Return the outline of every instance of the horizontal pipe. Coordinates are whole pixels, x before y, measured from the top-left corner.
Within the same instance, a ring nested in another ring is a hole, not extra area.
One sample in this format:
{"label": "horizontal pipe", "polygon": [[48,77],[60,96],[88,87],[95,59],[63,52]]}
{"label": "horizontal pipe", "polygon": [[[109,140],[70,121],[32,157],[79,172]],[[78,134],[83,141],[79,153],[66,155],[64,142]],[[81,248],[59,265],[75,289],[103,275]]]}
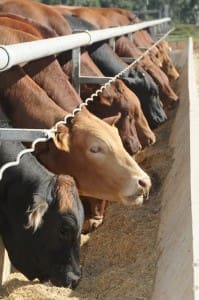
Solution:
{"label": "horizontal pipe", "polygon": [[130,57],[120,57],[120,59],[122,59],[125,63],[130,64],[136,60],[136,58]]}
{"label": "horizontal pipe", "polygon": [[10,45],[0,45],[0,72],[4,71],[12,67],[12,66],[27,62],[44,57],[55,54],[65,51],[84,46],[92,44],[98,41],[100,41],[130,33],[131,32],[135,32],[139,30],[164,23],[170,21],[170,17],[151,21],[143,22],[132,25],[111,28],[99,30],[87,31],[70,35],[51,38],[43,40],[22,43]]}
{"label": "horizontal pipe", "polygon": [[80,83],[83,84],[103,84],[107,82],[113,78],[111,77],[105,77],[89,76],[80,76],[79,79]]}

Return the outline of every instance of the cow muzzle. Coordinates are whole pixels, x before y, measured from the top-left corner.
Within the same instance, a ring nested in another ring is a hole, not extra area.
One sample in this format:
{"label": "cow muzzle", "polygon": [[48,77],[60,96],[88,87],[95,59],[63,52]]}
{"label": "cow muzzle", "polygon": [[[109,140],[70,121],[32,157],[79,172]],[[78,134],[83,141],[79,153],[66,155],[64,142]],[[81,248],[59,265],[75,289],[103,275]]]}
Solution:
{"label": "cow muzzle", "polygon": [[67,275],[67,285],[65,285],[69,288],[70,288],[74,289],[78,284],[80,280],[80,275],[78,275],[72,272],[68,272]]}
{"label": "cow muzzle", "polygon": [[71,267],[66,268],[66,266],[64,265],[56,265],[58,266],[54,267],[51,273],[51,275],[49,279],[53,285],[60,287],[67,287],[73,289],[77,286],[80,280],[81,276],[81,271],[78,267],[78,271],[75,267],[74,271]]}
{"label": "cow muzzle", "polygon": [[75,272],[69,271],[71,272],[67,272],[66,276],[62,278],[57,278],[55,277],[50,279],[51,283],[56,286],[61,287],[65,287],[73,289],[77,286],[80,280],[81,276],[77,274],[73,273]]}
{"label": "cow muzzle", "polygon": [[128,196],[123,197],[122,199],[122,203],[129,206],[141,206],[145,201],[149,200],[149,194],[151,186],[151,181],[149,177],[145,177],[147,178],[140,179],[138,180],[137,185],[137,191],[134,193]]}

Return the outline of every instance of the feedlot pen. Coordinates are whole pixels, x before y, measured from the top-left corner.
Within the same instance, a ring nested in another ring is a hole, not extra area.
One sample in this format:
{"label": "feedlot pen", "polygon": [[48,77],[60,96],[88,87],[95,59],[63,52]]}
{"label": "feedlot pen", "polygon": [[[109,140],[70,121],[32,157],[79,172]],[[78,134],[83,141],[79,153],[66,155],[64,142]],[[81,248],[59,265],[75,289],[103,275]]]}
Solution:
{"label": "feedlot pen", "polygon": [[[199,126],[199,102],[195,109],[196,96],[195,92],[190,90],[189,81],[194,89],[193,66],[197,66],[199,72],[199,57],[195,56],[195,63],[190,62],[191,48],[190,44],[182,50],[177,50],[172,53],[177,67],[180,73],[180,77],[176,85],[175,89],[180,98],[179,105],[168,112],[168,121],[155,130],[157,140],[156,144],[146,149],[137,155],[137,160],[141,165],[151,176],[153,184],[149,203],[140,208],[129,208],[116,203],[109,204],[103,225],[93,233],[86,235],[82,235],[82,247],[81,251],[82,269],[82,279],[75,291],[65,288],[59,288],[41,284],[36,281],[32,282],[27,281],[20,273],[14,272],[0,289],[0,299],[32,300],[93,299],[114,300],[118,299],[131,300],[142,300],[146,299],[161,300],[188,300],[197,299],[198,285],[199,243],[199,233],[197,221],[199,206],[196,199],[199,192],[199,186],[195,170],[199,170],[199,164],[195,156],[199,154],[198,135],[194,136],[195,132]],[[191,73],[187,70],[190,63]]]}

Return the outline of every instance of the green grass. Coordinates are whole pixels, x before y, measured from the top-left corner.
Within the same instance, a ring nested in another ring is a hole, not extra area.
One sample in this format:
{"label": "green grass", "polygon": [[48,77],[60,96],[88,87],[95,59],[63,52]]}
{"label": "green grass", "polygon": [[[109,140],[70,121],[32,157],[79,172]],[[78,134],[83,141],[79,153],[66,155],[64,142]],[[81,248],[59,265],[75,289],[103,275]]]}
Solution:
{"label": "green grass", "polygon": [[175,29],[171,34],[168,39],[168,40],[172,41],[176,41],[185,39],[191,36],[194,38],[192,39],[199,39],[199,27],[194,26],[196,25],[188,24],[174,24],[172,25],[176,28]]}

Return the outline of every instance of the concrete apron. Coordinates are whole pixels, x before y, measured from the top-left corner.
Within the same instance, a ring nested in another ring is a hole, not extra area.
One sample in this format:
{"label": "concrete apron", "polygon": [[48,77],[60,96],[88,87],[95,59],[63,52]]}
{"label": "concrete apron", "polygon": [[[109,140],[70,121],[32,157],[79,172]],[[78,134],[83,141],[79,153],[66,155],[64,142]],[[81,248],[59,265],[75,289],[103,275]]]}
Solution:
{"label": "concrete apron", "polygon": [[176,64],[179,70],[181,75],[178,81],[179,96],[180,100],[178,110],[175,118],[169,143],[174,150],[173,163],[170,171],[162,187],[161,195],[162,201],[161,217],[158,236],[158,246],[160,251],[160,255],[157,264],[157,269],[154,287],[152,296],[152,300],[186,300],[199,299],[199,180],[199,132],[199,98],[197,94],[195,74],[196,68],[196,64],[193,57],[193,42],[191,38],[187,41],[187,46],[180,52],[178,50],[173,60]]}

